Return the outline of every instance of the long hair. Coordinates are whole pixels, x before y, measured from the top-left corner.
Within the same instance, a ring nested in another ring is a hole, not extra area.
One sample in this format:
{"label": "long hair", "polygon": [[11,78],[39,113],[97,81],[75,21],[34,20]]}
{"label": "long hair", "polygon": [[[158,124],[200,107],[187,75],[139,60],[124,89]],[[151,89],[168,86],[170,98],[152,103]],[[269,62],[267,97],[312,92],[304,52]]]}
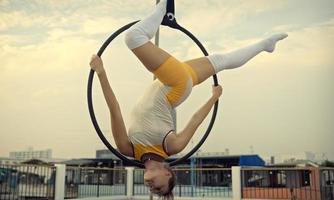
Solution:
{"label": "long hair", "polygon": [[168,182],[168,192],[164,194],[158,196],[162,199],[160,200],[174,200],[174,197],[173,190],[175,186],[176,182],[176,175],[175,173],[169,165],[168,163],[164,163],[165,170],[166,168],[171,174],[171,176]]}

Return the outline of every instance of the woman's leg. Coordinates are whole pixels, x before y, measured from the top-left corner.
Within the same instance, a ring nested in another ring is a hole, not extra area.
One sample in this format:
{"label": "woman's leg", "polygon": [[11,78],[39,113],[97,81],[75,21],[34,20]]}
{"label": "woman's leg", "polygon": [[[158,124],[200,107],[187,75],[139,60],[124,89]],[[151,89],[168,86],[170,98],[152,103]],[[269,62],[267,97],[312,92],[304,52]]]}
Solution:
{"label": "woman's leg", "polygon": [[269,52],[273,52],[275,48],[276,42],[283,39],[287,37],[287,34],[277,34],[270,37],[252,45],[231,52],[226,54],[216,54],[187,61],[185,62],[190,65],[196,73],[198,77],[198,84],[204,81],[211,76],[223,70],[228,69],[232,69],[237,68],[242,66],[255,56],[264,51]]}
{"label": "woman's leg", "polygon": [[151,43],[150,40],[154,35],[158,29],[165,15],[167,2],[166,0],[162,0],[156,7],[152,14],[151,14],[143,20],[134,25],[131,29],[127,31],[125,41],[127,45],[144,65],[151,72],[158,78],[161,83],[168,87],[168,92],[166,97],[171,106],[175,107],[184,101],[190,94],[193,84],[192,77],[184,66],[185,64],[179,61],[160,48]]}
{"label": "woman's leg", "polygon": [[125,37],[125,41],[127,45],[144,65],[148,70],[152,72],[156,70],[159,66],[167,60],[170,56],[168,53],[156,46],[152,43],[150,41],[154,36],[158,29],[161,23],[166,12],[166,8],[167,0],[162,0],[158,5],[157,3],[155,10],[147,17],[131,27],[127,32]]}

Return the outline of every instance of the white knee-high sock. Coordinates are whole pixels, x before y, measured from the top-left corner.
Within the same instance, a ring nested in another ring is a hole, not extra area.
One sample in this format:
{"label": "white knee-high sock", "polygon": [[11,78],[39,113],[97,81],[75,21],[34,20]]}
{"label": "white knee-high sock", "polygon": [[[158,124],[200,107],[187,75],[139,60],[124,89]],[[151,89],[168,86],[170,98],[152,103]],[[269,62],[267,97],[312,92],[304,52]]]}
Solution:
{"label": "white knee-high sock", "polygon": [[147,17],[131,27],[127,32],[125,36],[125,41],[127,45],[130,49],[133,49],[138,47],[146,43],[151,39],[152,39],[155,34],[157,31],[162,21],[165,14],[166,14],[166,10],[167,0],[161,0],[156,6],[156,7],[152,13]]}
{"label": "white knee-high sock", "polygon": [[225,69],[231,69],[239,67],[243,65],[255,56],[263,51],[269,52],[273,52],[275,48],[276,42],[285,38],[289,35],[284,33],[282,34],[277,34],[270,37],[252,45],[233,51],[229,53],[223,54],[216,54],[208,56],[207,57],[213,66],[216,73],[217,73]]}

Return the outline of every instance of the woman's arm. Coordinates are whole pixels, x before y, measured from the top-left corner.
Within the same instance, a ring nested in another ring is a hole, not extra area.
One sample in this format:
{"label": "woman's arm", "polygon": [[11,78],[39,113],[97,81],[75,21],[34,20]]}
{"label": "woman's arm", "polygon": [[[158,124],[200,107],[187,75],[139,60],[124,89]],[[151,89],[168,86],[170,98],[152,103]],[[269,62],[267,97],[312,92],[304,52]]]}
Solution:
{"label": "woman's arm", "polygon": [[181,152],[186,146],[187,145],[197,129],[206,117],[217,100],[218,100],[222,93],[222,88],[219,84],[218,86],[213,86],[213,93],[211,98],[194,114],[184,129],[184,130],[177,134],[172,134],[168,137],[166,138],[168,153],[172,155]]}
{"label": "woman's arm", "polygon": [[113,91],[110,85],[105,71],[103,65],[101,58],[94,54],[90,63],[91,68],[97,73],[103,92],[104,96],[110,112],[111,124],[113,137],[117,147],[119,151],[123,154],[127,156],[133,156],[133,152],[132,145],[128,137],[126,129],[121,112],[119,104]]}

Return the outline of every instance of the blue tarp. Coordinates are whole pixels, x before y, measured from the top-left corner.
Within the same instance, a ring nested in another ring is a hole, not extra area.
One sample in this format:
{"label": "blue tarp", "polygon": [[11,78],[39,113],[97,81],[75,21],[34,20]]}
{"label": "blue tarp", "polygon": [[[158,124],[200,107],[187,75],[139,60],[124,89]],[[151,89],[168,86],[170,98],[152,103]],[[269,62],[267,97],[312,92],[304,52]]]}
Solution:
{"label": "blue tarp", "polygon": [[239,161],[239,166],[264,166],[265,164],[264,160],[257,155],[241,155]]}

